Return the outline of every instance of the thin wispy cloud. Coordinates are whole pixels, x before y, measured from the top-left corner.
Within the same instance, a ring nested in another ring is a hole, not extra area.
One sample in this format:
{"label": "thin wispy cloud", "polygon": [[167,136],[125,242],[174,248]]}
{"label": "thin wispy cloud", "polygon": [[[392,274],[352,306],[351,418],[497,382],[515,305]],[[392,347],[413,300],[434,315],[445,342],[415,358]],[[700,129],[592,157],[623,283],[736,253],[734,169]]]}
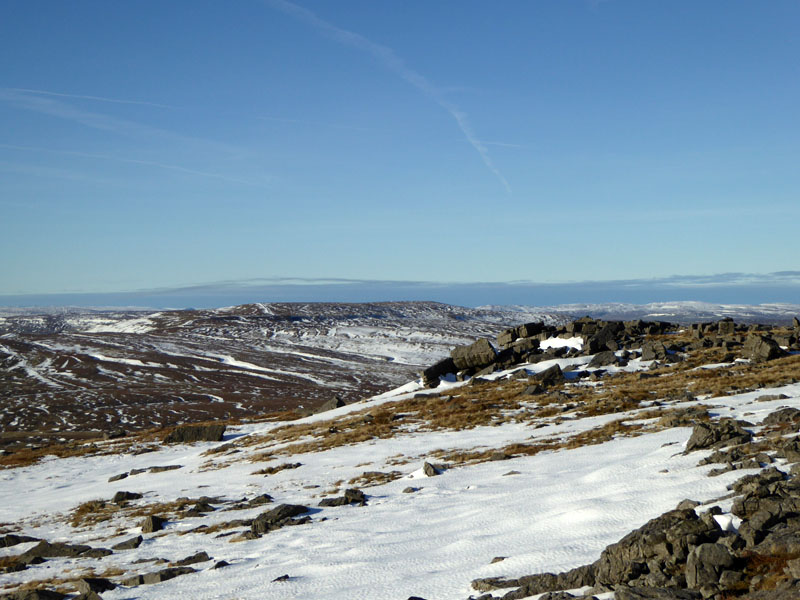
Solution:
{"label": "thin wispy cloud", "polygon": [[109,161],[138,165],[154,167],[160,169],[173,171],[248,185],[260,185],[254,182],[217,173],[188,168],[186,167],[155,161],[135,159],[116,156],[81,152],[77,151],[69,151],[27,146],[23,146],[0,143],[0,148],[54,154]]}
{"label": "thin wispy cloud", "polygon": [[375,42],[357,33],[339,27],[319,17],[311,11],[305,8],[284,0],[265,0],[267,4],[319,30],[339,43],[369,54],[383,66],[397,75],[430,98],[450,114],[467,140],[478,153],[486,167],[497,177],[508,193],[511,193],[511,187],[506,179],[494,164],[486,146],[477,136],[469,123],[467,115],[457,105],[446,98],[443,89],[436,86],[425,77],[411,68],[389,47]]}
{"label": "thin wispy cloud", "polygon": [[145,101],[124,99],[112,98],[89,95],[72,94],[43,90],[20,88],[3,88],[7,91],[28,94],[50,96],[60,97],[74,99],[88,100],[102,102],[120,104],[140,105],[168,109],[174,109],[177,107],[163,104]]}
{"label": "thin wispy cloud", "polygon": [[182,135],[171,131],[101,113],[84,110],[63,101],[35,94],[14,91],[9,88],[0,88],[0,102],[4,102],[19,109],[26,110],[77,123],[86,127],[130,138],[171,140],[194,145],[203,145],[216,150],[234,154],[241,154],[241,149],[219,142],[200,139]]}

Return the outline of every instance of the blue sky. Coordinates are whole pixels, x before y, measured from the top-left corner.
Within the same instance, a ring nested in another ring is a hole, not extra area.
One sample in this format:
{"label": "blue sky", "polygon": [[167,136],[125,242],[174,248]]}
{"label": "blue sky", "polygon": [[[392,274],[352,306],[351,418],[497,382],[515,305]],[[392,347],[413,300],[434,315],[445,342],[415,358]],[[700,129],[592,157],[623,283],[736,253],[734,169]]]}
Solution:
{"label": "blue sky", "polygon": [[764,273],[797,270],[799,203],[800,2],[594,0],[478,2],[300,1],[294,4],[277,0],[137,2],[7,0],[0,9],[0,179],[0,297],[74,293],[111,293],[276,278],[428,282],[568,282],[665,278],[677,274]]}

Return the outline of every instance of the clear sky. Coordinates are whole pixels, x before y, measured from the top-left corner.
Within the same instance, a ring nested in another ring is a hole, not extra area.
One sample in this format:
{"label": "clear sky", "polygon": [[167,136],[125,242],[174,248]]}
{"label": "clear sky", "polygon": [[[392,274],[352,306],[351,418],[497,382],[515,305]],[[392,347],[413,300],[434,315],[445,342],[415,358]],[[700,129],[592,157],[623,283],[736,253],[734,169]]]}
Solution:
{"label": "clear sky", "polygon": [[441,282],[577,282],[728,273],[767,273],[798,269],[800,208],[800,2],[599,0],[517,1],[296,1],[267,0],[77,1],[4,0],[0,10],[0,294],[103,293],[280,277]]}

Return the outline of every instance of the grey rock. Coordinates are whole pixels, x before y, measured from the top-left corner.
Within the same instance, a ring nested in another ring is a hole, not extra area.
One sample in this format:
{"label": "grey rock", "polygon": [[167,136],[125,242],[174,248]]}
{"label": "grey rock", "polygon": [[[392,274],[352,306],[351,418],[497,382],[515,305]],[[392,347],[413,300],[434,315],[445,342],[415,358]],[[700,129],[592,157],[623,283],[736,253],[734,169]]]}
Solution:
{"label": "grey rock", "polygon": [[166,519],[160,516],[154,515],[150,515],[143,520],[140,526],[143,533],[151,533],[163,530],[164,525],[167,521]]}
{"label": "grey rock", "polygon": [[673,588],[663,588],[637,587],[620,587],[616,589],[614,598],[617,600],[701,600],[702,596],[698,591]]}
{"label": "grey rock", "polygon": [[800,420],[800,409],[789,407],[776,410],[765,417],[762,422],[763,425],[795,424]]}
{"label": "grey rock", "polygon": [[642,347],[642,360],[646,361],[664,359],[667,355],[667,350],[663,343],[655,341],[646,341]]}
{"label": "grey rock", "polygon": [[143,540],[143,536],[139,535],[135,537],[130,538],[112,546],[112,550],[126,550],[138,548],[141,544]]}
{"label": "grey rock", "polygon": [[19,544],[37,541],[40,539],[32,537],[22,535],[10,534],[6,534],[0,538],[0,547],[11,547]]}
{"label": "grey rock", "polygon": [[424,462],[423,467],[423,471],[426,476],[431,477],[440,475],[443,471],[443,469],[428,462]]}
{"label": "grey rock", "polygon": [[455,373],[459,370],[451,357],[447,357],[422,371],[421,375],[424,384],[428,387],[436,387],[439,383],[441,377],[451,373]]}
{"label": "grey rock", "polygon": [[697,546],[690,552],[687,559],[685,576],[687,585],[690,589],[698,589],[706,585],[715,585],[719,583],[720,575],[724,571],[734,566],[734,558],[724,545],[716,543],[705,543]]}
{"label": "grey rock", "polygon": [[211,560],[211,558],[205,551],[201,551],[175,562],[175,566],[187,566]]}
{"label": "grey rock", "polygon": [[123,580],[122,584],[129,587],[154,584],[169,580],[177,577],[183,575],[196,572],[192,567],[171,567],[142,575],[136,575]]}
{"label": "grey rock", "polygon": [[611,365],[618,363],[618,358],[614,352],[609,350],[605,350],[596,354],[589,363],[588,367],[599,367]]}
{"label": "grey rock", "polygon": [[346,404],[342,398],[338,395],[333,398],[325,402],[320,406],[314,410],[314,413],[320,413],[329,411],[341,407],[346,406]]}
{"label": "grey rock", "polygon": [[146,470],[150,473],[157,473],[166,472],[182,468],[182,465],[166,465],[162,466],[153,466]]}
{"label": "grey rock", "polygon": [[280,504],[271,510],[263,513],[254,519],[251,528],[252,533],[259,535],[279,528],[287,524],[293,518],[309,511],[308,507],[300,505],[284,504]]}
{"label": "grey rock", "polygon": [[482,338],[470,345],[466,346],[458,346],[451,351],[451,357],[458,370],[467,369],[480,369],[485,367],[494,362],[496,355],[496,351],[487,339]]}
{"label": "grey rock", "polygon": [[112,476],[108,478],[108,482],[112,482],[121,480],[126,478],[130,475],[127,472]]}
{"label": "grey rock", "polygon": [[201,441],[210,441],[215,442],[222,441],[226,426],[222,424],[199,424],[197,425],[183,425],[176,428],[167,435],[164,439],[164,443],[189,443]]}
{"label": "grey rock", "polygon": [[331,498],[326,498],[319,502],[319,506],[324,507],[342,506],[352,504],[357,504],[361,506],[365,506],[367,502],[366,497],[362,491],[355,489],[346,489],[344,495],[342,496]]}
{"label": "grey rock", "polygon": [[24,560],[30,558],[57,558],[61,557],[72,558],[80,556],[93,549],[89,546],[85,545],[73,545],[65,543],[52,543],[42,540],[35,546],[20,555],[20,558]]}
{"label": "grey rock", "polygon": [[92,592],[98,593],[115,589],[117,585],[105,578],[84,578],[77,582],[77,588],[80,593],[85,594]]}
{"label": "grey rock", "polygon": [[131,500],[140,499],[143,497],[141,493],[132,492],[128,491],[119,491],[115,493],[112,502],[119,504]]}
{"label": "grey rock", "polygon": [[752,334],[747,337],[744,344],[743,351],[745,356],[755,362],[761,362],[775,359],[785,355],[785,353],[775,341],[768,337],[755,334]]}
{"label": "grey rock", "polygon": [[720,419],[718,422],[699,423],[694,427],[691,435],[686,447],[686,452],[709,448],[715,448],[727,445],[738,444],[749,442],[752,436],[749,432],[742,428],[741,424],[735,420],[731,419]]}

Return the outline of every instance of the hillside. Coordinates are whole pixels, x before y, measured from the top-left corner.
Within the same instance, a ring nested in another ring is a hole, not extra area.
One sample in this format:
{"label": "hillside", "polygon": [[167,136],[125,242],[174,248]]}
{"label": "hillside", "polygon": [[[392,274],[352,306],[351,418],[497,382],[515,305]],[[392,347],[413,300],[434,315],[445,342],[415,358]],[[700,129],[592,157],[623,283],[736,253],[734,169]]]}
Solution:
{"label": "hillside", "polygon": [[[485,340],[461,347],[427,369],[424,377],[385,393],[312,416],[191,429],[181,428],[71,446],[71,456],[57,459],[44,450],[18,450],[0,458],[0,514],[4,587],[18,597],[59,597],[93,585],[103,598],[424,598],[428,599],[521,598],[565,590],[599,598],[795,598],[800,582],[800,485],[794,476],[800,456],[800,364],[797,326],[777,328],[721,322],[680,326],[659,322],[606,322],[585,318],[563,326],[538,322],[502,331],[493,346]],[[52,590],[24,595],[20,588]]]}

